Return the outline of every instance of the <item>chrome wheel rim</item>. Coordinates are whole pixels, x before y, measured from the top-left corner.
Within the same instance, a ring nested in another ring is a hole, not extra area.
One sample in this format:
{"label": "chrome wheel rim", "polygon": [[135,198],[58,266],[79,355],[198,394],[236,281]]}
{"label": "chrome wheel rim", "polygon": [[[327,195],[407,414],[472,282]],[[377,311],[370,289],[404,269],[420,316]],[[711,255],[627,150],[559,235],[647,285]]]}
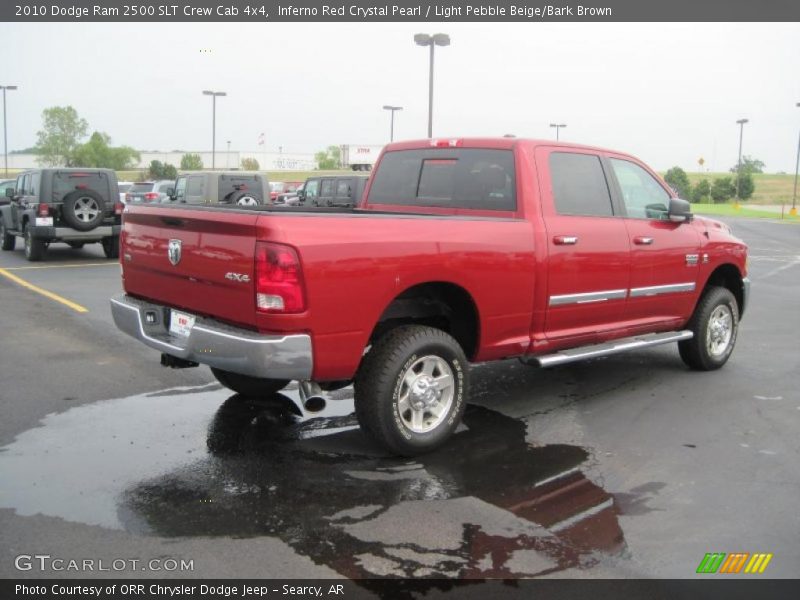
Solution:
{"label": "chrome wheel rim", "polygon": [[720,305],[714,309],[709,318],[706,335],[706,345],[709,355],[716,358],[723,356],[729,348],[733,334],[733,315],[729,306],[725,305]]}
{"label": "chrome wheel rim", "polygon": [[258,205],[257,201],[254,197],[250,196],[243,196],[237,201],[237,205],[249,206],[253,206]]}
{"label": "chrome wheel rim", "polygon": [[418,434],[430,432],[439,426],[448,417],[455,395],[455,379],[450,365],[441,357],[430,355],[420,358],[410,365],[403,374],[397,404],[397,412],[403,424],[408,430]]}
{"label": "chrome wheel rim", "polygon": [[74,204],[74,212],[77,219],[83,223],[90,223],[96,219],[100,212],[100,208],[95,198],[88,197],[79,197]]}

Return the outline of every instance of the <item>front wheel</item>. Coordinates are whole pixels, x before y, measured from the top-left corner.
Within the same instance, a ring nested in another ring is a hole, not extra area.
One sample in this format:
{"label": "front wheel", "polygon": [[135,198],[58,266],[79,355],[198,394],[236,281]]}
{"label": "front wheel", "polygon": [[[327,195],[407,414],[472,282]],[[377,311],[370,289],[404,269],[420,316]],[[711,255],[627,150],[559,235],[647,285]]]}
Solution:
{"label": "front wheel", "polygon": [[114,259],[119,257],[119,236],[110,236],[112,237],[103,238],[101,243],[103,248],[104,253],[107,258]]}
{"label": "front wheel", "polygon": [[287,386],[290,380],[259,378],[231,372],[211,367],[211,370],[216,379],[224,386],[246,397],[253,398],[268,396],[282,389]]}
{"label": "front wheel", "polygon": [[697,306],[688,326],[695,336],[691,339],[679,342],[679,352],[684,363],[692,369],[709,371],[722,367],[728,360],[733,350],[737,338],[739,318],[738,304],[734,296],[726,287],[711,287],[704,295]]}
{"label": "front wheel", "polygon": [[0,237],[2,240],[2,250],[6,251],[10,251],[14,250],[16,242],[16,237],[12,234],[8,233],[5,226],[1,218],[0,221]]}
{"label": "front wheel", "polygon": [[398,327],[379,339],[365,357],[355,380],[355,405],[358,421],[365,433],[393,453],[406,456],[411,456],[431,451],[443,444],[459,425],[465,408],[469,384],[466,358],[458,342],[444,331],[425,326],[412,325]]}

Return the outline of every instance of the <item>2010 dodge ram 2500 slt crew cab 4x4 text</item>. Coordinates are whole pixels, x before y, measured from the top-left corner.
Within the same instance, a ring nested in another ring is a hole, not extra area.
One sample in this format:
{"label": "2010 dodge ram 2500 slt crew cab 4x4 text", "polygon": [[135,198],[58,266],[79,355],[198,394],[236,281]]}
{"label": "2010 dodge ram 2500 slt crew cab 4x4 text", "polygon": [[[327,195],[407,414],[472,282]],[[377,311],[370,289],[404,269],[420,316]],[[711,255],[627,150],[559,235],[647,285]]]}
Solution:
{"label": "2010 dodge ram 2500 slt crew cab 4x4 text", "polygon": [[544,366],[677,341],[681,358],[692,369],[709,370],[721,367],[731,355],[748,295],[747,248],[723,223],[691,215],[688,202],[678,199],[655,173],[632,156],[595,148],[518,138],[429,140],[389,144],[379,158],[360,204],[353,208],[127,206],[122,220],[121,257],[125,293],[110,301],[117,327],[162,353],[162,363],[173,366],[209,365],[220,383],[246,396],[270,394],[297,379],[303,389],[331,389],[354,381],[356,415],[364,431],[393,452],[406,455],[432,450],[457,428],[469,394],[469,363],[516,357]]}

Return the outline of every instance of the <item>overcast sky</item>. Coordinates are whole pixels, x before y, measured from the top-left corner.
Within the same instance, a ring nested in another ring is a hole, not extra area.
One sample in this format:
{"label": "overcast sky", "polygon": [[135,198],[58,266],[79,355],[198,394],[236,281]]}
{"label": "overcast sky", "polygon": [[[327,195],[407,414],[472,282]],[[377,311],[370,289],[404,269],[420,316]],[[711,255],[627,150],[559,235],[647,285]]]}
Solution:
{"label": "overcast sky", "polygon": [[744,133],[744,153],[764,160],[768,171],[794,172],[800,116],[800,24],[585,24],[581,23],[465,24],[188,24],[21,24],[1,23],[0,28],[0,84],[20,86],[8,95],[9,149],[34,146],[43,108],[72,104],[93,130],[108,132],[113,142],[145,150],[211,150],[211,99],[200,94],[204,88],[227,91],[217,102],[217,149],[223,150],[228,139],[233,150],[259,150],[258,135],[264,131],[267,151],[313,152],[331,144],[388,142],[389,114],[380,108],[386,103],[404,106],[395,121],[395,139],[425,138],[427,125],[428,53],[413,43],[414,32],[445,32],[451,36],[451,46],[436,51],[434,137],[514,134],[521,137],[554,138],[551,122],[567,123],[561,139],[631,152],[661,171],[675,164],[696,172],[700,156],[711,170],[724,171],[738,160],[738,118],[750,118]]}

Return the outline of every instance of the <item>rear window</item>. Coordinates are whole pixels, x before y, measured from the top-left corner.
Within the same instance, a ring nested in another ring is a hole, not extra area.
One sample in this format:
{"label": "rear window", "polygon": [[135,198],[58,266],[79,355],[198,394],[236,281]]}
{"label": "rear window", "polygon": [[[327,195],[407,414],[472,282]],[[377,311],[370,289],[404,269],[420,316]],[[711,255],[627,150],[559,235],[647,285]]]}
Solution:
{"label": "rear window", "polygon": [[131,193],[145,193],[153,191],[154,183],[134,183],[128,191]]}
{"label": "rear window", "polygon": [[128,192],[132,186],[131,184],[119,184],[118,186],[119,190],[121,193]]}
{"label": "rear window", "polygon": [[269,192],[265,195],[261,177],[253,175],[232,175],[219,175],[219,193],[218,197],[221,202],[225,201],[226,197],[230,196],[238,191],[246,191],[250,194],[259,198],[263,201],[269,197]]}
{"label": "rear window", "polygon": [[110,200],[110,194],[109,190],[110,186],[107,174],[104,172],[55,172],[53,178],[53,202],[61,202],[66,195],[76,190],[83,190],[88,189],[96,192],[106,201]]}
{"label": "rear window", "polygon": [[515,170],[513,152],[509,150],[459,149],[448,148],[386,152],[375,174],[369,196],[369,204],[381,204],[509,211],[516,210]]}

